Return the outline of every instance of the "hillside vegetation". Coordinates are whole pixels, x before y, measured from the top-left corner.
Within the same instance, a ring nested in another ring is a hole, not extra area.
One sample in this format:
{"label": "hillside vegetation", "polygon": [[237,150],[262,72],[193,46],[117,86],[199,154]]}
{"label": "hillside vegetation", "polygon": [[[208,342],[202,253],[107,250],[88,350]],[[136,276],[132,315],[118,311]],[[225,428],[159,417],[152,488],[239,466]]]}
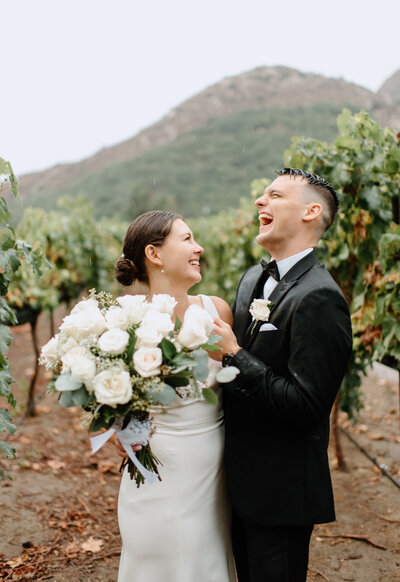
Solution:
{"label": "hillside vegetation", "polygon": [[157,147],[133,159],[101,169],[56,191],[32,194],[25,203],[31,206],[39,206],[48,210],[56,207],[58,198],[63,195],[76,196],[82,193],[93,202],[96,216],[116,217],[130,220],[143,211],[165,207],[176,210],[188,217],[213,214],[220,210],[238,205],[239,199],[248,195],[249,182],[260,175],[272,176],[274,170],[282,167],[284,150],[290,145],[292,136],[312,135],[316,139],[330,141],[337,135],[336,121],[337,115],[346,104],[314,104],[309,106],[289,107],[285,109],[272,107],[238,112],[219,119],[215,119],[165,145]]}

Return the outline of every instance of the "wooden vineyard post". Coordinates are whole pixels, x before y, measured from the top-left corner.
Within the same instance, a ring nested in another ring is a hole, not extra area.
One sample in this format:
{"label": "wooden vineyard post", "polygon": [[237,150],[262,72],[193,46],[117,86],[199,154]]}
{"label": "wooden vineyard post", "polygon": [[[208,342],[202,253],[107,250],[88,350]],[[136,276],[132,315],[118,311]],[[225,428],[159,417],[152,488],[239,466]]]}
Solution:
{"label": "wooden vineyard post", "polygon": [[339,412],[339,393],[338,393],[335,400],[332,411],[331,416],[331,431],[337,466],[340,471],[345,471],[347,468],[344,458],[343,451],[341,444],[340,437],[338,422]]}

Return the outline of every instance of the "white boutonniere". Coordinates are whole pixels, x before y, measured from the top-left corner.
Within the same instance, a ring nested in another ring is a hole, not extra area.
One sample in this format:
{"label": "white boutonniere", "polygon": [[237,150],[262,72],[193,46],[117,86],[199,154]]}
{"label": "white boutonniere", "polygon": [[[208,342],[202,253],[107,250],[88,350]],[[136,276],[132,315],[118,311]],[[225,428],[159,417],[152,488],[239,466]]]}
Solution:
{"label": "white boutonniere", "polygon": [[268,322],[270,313],[273,303],[265,299],[254,299],[250,306],[249,310],[254,319],[253,325],[251,329],[251,334],[253,333],[258,321]]}

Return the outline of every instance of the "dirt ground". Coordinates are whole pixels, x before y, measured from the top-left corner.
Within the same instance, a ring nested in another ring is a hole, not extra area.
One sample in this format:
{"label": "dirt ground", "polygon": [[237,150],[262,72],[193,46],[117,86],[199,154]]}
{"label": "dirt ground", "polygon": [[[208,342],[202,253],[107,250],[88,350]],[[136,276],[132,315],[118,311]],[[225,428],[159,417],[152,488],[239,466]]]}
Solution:
{"label": "dirt ground", "polygon": [[[26,392],[33,369],[34,357],[28,324],[14,329],[9,358],[16,383],[13,390],[19,403],[13,422],[20,423],[17,433],[9,439],[17,451],[17,460],[1,461],[1,467],[12,475],[12,479],[0,483],[0,580],[47,580],[59,582],[111,582],[117,579],[120,543],[116,512],[119,481],[119,459],[110,443],[95,455],[90,454],[87,427],[83,425],[79,409],[63,409],[57,402],[57,397],[45,395],[38,403],[36,417],[23,418]],[[400,490],[343,434],[341,438],[348,470],[344,473],[336,470],[333,455],[330,451],[337,513],[337,522],[316,527],[312,539],[308,582],[332,581],[383,582],[400,580]],[[400,483],[399,384],[398,373],[378,365],[364,381],[365,406],[358,424],[352,427],[343,414],[341,424],[371,456],[384,466],[396,481]],[[39,338],[43,345],[49,338],[49,320],[42,314],[39,321]],[[37,397],[46,393],[46,372],[42,369],[36,388]],[[59,323],[63,314],[61,309],[56,315]]]}

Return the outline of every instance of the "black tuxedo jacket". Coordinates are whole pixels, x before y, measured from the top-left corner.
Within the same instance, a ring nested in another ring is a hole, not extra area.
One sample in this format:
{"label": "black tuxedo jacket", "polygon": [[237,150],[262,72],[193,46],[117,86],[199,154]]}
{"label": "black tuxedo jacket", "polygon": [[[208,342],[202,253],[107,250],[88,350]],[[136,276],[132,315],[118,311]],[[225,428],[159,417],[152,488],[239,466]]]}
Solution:
{"label": "black tuxedo jacket", "polygon": [[311,252],[291,268],[268,298],[273,304],[268,322],[275,326],[277,330],[259,331],[264,322],[257,323],[256,329],[251,333],[252,324],[249,307],[255,296],[262,270],[260,264],[247,271],[242,278],[232,307],[234,316],[234,331],[241,348],[231,363],[239,368],[240,373],[232,383],[223,385],[223,397],[226,427],[226,451],[225,456],[228,487],[232,504],[237,514],[245,519],[266,525],[304,525],[331,521],[335,519],[332,489],[327,454],[329,435],[329,414],[343,378],[352,347],[352,336],[348,305],[339,288],[324,267],[319,264],[315,254]]}

